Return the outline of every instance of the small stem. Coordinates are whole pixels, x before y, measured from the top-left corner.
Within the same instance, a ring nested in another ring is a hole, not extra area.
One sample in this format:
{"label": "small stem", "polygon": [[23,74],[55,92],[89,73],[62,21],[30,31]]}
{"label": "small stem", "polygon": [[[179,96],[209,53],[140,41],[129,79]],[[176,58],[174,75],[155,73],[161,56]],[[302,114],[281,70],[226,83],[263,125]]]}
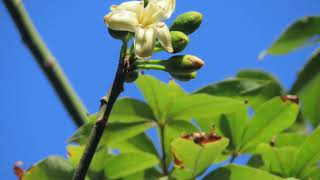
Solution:
{"label": "small stem", "polygon": [[154,70],[157,70],[166,71],[166,70],[165,66],[152,64],[146,64],[142,65],[135,65],[136,68],[139,69],[152,70],[150,69]]}
{"label": "small stem", "polygon": [[3,0],[4,3],[14,21],[16,26],[21,34],[22,39],[25,44],[29,49],[35,58],[35,59],[43,71],[53,87],[62,102],[72,118],[74,122],[77,126],[80,126],[87,122],[87,110],[74,90],[67,79],[61,68],[48,48],[41,38],[33,24],[26,10],[23,5],[21,0]]}
{"label": "small stem", "polygon": [[128,43],[124,42],[121,50],[120,59],[116,73],[110,93],[102,98],[100,108],[97,117],[96,123],[91,132],[88,143],[73,177],[73,180],[84,180],[85,178],[91,162],[94,155],[98,146],[108,121],[109,116],[111,112],[113,106],[119,96],[124,89],[124,81],[126,73],[125,68],[125,61],[124,61],[126,54],[127,48],[127,44]]}
{"label": "small stem", "polygon": [[231,155],[230,162],[229,161],[230,164],[234,162],[238,156],[240,154],[236,151],[233,151]]}
{"label": "small stem", "polygon": [[132,64],[137,65],[152,64],[159,65],[157,64],[163,65],[164,64],[163,61],[165,60],[160,60],[156,59],[148,60],[139,59],[137,60]]}
{"label": "small stem", "polygon": [[166,164],[166,160],[167,156],[166,158],[165,142],[165,126],[161,124],[159,125],[160,133],[161,148],[162,152],[162,160],[161,158],[162,166],[163,174],[166,175],[168,175],[168,169]]}

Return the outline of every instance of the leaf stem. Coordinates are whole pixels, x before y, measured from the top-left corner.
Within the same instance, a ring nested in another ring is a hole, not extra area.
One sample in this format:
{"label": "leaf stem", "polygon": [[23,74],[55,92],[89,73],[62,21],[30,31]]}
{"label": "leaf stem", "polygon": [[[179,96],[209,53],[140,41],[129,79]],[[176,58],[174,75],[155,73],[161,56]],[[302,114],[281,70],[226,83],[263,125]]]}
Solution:
{"label": "leaf stem", "polygon": [[140,65],[136,65],[134,66],[138,69],[151,70],[151,69],[153,70],[157,70],[166,71],[166,67],[161,65],[151,64],[144,64],[142,65],[138,64]]}
{"label": "leaf stem", "polygon": [[100,109],[97,116],[96,124],[91,131],[88,143],[73,177],[73,180],[84,180],[85,178],[91,162],[94,155],[98,146],[108,121],[109,116],[111,112],[113,106],[119,96],[124,89],[124,83],[126,72],[126,64],[125,59],[127,48],[127,44],[128,43],[124,42],[121,50],[120,59],[118,66],[113,83],[110,93],[102,98],[101,101]]}
{"label": "leaf stem", "polygon": [[162,163],[162,169],[163,173],[165,176],[168,175],[168,169],[166,164],[166,160],[167,156],[166,158],[165,142],[165,125],[161,125],[160,123],[159,127],[160,131],[160,139],[161,143],[162,157],[161,161]]}
{"label": "leaf stem", "polygon": [[37,62],[49,81],[68,112],[77,126],[81,126],[88,120],[87,115],[87,110],[74,90],[70,84],[61,68],[48,48],[41,38],[31,20],[26,10],[23,5],[21,0],[3,0],[4,3],[15,23],[15,24],[19,31],[23,41],[29,49],[35,58],[36,62]]}

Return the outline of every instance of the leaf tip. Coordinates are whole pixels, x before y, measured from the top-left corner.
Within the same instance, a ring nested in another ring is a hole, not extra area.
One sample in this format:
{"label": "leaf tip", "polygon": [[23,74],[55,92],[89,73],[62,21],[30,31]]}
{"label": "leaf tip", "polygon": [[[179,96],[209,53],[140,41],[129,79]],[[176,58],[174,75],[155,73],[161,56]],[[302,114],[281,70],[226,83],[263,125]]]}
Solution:
{"label": "leaf tip", "polygon": [[261,61],[262,60],[268,55],[268,51],[266,50],[261,51],[263,52],[259,52],[261,53],[257,56],[257,60]]}
{"label": "leaf tip", "polygon": [[16,161],[14,164],[14,165],[13,169],[14,173],[19,180],[22,180],[23,174],[24,176],[24,170],[20,167],[24,164],[23,163],[22,161]]}

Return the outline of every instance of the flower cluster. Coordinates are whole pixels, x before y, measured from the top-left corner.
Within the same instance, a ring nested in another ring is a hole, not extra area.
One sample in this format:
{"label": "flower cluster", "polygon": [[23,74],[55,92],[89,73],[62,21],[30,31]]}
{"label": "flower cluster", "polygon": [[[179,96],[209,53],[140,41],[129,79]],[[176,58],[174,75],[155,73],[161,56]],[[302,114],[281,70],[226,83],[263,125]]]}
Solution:
{"label": "flower cluster", "polygon": [[[122,36],[126,36],[128,33],[134,35],[134,41],[132,47],[135,59],[134,57],[132,64],[134,64],[136,69],[153,69],[166,71],[174,78],[179,80],[186,81],[195,78],[195,72],[203,66],[203,61],[194,56],[188,55],[174,56],[166,60],[145,60],[151,58],[153,53],[164,50],[170,53],[177,53],[183,51],[190,41],[188,35],[194,32],[200,25],[202,21],[202,15],[197,12],[189,12],[182,15],[178,16],[170,28],[163,22],[170,18],[176,7],[176,0],[150,0],[148,1],[130,1],[122,3],[119,5],[114,5],[110,7],[111,12],[104,17],[104,20],[109,29],[109,31],[113,37],[120,35],[120,39],[123,39]],[[137,77],[136,73],[128,73]],[[131,81],[135,79],[131,77]]]}

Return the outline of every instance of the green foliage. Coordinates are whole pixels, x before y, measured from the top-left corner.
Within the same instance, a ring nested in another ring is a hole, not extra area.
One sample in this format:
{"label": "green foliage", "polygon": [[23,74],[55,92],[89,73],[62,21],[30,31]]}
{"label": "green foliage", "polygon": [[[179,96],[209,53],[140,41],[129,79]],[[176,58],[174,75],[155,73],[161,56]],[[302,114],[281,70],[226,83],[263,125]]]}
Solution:
{"label": "green foliage", "polygon": [[235,77],[213,84],[204,87],[196,91],[195,93],[204,93],[216,96],[232,97],[240,100],[247,103],[253,107],[257,107],[266,101],[273,97],[281,95],[283,93],[283,89],[277,80],[271,75],[261,71],[251,70],[243,70],[238,73]]}
{"label": "green foliage", "polygon": [[307,44],[315,43],[319,41],[319,37],[317,37],[320,33],[320,17],[318,16],[307,16],[309,17],[304,17],[291,24],[273,44],[270,48],[263,52],[263,55],[271,54],[276,55],[286,54],[293,51],[294,50]]}
{"label": "green foliage", "polygon": [[207,167],[211,165],[214,161],[228,145],[228,139],[222,139],[202,145],[197,144],[189,140],[181,138],[177,138],[171,143],[175,159],[175,166],[177,167],[173,172],[173,177],[176,177],[178,179],[191,179],[195,178],[204,171]]}
{"label": "green foliage", "polygon": [[74,169],[72,165],[66,160],[60,157],[52,156],[46,159],[39,162],[34,165],[24,173],[23,178],[23,180],[48,180],[67,179],[71,179],[73,175]]}
{"label": "green foliage", "polygon": [[220,168],[217,170],[213,172],[204,178],[204,180],[216,180],[214,179],[221,180],[243,180],[241,179],[248,180],[284,180],[284,179],[273,175],[265,171],[260,170],[253,168],[243,166],[233,165],[228,165],[228,166]]}

